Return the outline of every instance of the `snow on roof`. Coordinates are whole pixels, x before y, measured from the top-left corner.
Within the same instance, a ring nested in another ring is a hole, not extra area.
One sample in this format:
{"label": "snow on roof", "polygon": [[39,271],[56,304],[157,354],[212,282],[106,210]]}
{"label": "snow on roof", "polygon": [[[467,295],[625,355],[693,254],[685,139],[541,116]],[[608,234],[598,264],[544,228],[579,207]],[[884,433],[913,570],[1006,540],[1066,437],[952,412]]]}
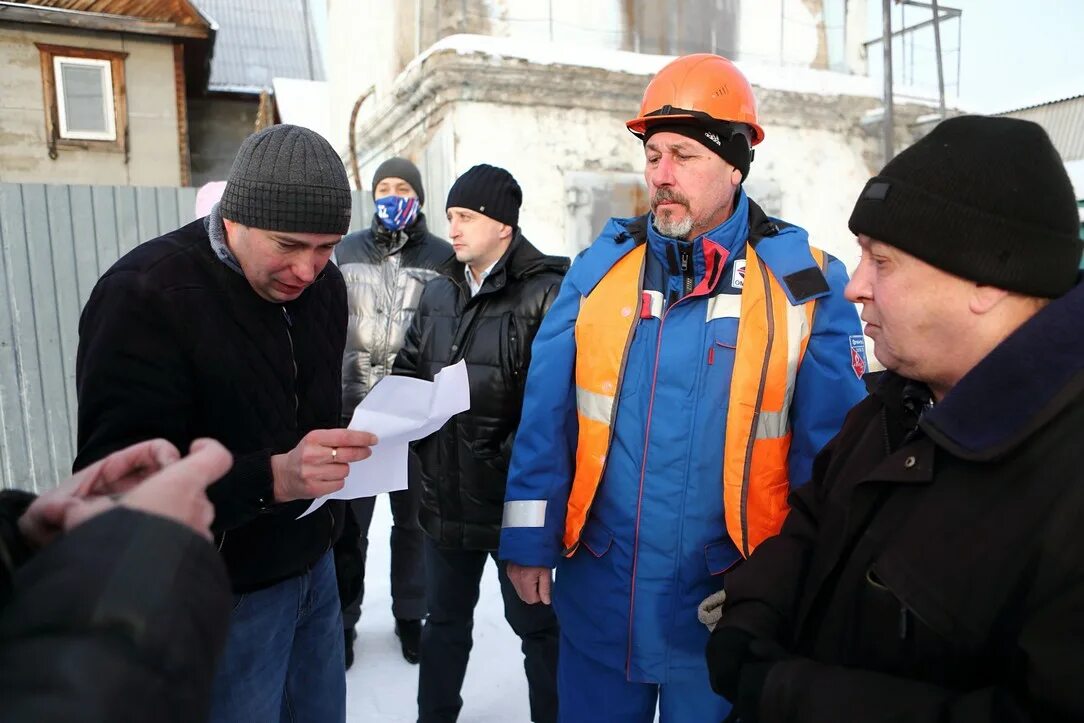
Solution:
{"label": "snow on roof", "polygon": [[275,101],[282,122],[305,127],[317,132],[325,138],[330,138],[331,133],[330,110],[330,91],[328,82],[277,77],[272,80]]}
{"label": "snow on roof", "polygon": [[[541,65],[571,65],[646,76],[653,75],[676,56],[643,54],[626,51],[527,39],[464,34],[457,34],[443,38],[413,60],[403,72],[408,72],[431,56],[441,52],[452,51],[462,55],[478,53],[500,58],[519,59]],[[742,61],[735,62],[754,86],[766,89],[831,96],[839,95],[881,98],[881,86],[870,77],[802,67],[773,65]]]}

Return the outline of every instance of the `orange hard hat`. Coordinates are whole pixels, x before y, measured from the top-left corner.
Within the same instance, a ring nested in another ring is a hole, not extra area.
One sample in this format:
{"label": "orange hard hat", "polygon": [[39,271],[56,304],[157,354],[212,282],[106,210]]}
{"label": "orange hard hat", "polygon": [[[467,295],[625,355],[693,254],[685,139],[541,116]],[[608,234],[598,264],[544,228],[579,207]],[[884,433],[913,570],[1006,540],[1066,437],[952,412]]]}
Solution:
{"label": "orange hard hat", "polygon": [[628,129],[641,138],[652,124],[712,119],[718,121],[745,124],[750,130],[750,145],[755,146],[764,139],[764,131],[758,123],[756,98],[746,77],[730,60],[719,55],[700,53],[680,57],[669,63],[658,72],[646,88],[638,117],[627,122]]}

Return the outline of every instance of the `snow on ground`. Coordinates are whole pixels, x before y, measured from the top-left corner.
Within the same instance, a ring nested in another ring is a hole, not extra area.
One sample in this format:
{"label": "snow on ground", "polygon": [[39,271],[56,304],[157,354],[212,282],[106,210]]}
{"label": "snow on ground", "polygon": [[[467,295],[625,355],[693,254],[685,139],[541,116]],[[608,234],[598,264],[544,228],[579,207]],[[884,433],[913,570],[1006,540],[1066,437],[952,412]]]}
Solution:
{"label": "snow on ground", "polygon": [[[378,499],[371,527],[366,579],[366,596],[355,644],[355,664],[347,673],[347,723],[404,723],[416,721],[417,666],[409,664],[402,658],[390,608],[390,562],[389,539],[391,518],[387,497],[383,495]],[[518,639],[505,621],[495,566],[490,561],[485,570],[479,602],[475,612],[474,643],[463,689],[464,706],[459,719],[464,723],[516,723],[529,721],[528,694]]]}

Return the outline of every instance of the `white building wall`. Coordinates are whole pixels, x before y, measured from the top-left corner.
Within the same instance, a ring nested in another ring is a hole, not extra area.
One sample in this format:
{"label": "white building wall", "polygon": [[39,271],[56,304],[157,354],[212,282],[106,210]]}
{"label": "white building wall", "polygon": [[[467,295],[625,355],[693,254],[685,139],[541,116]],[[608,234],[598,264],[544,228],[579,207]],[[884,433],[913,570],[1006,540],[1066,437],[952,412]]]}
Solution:
{"label": "white building wall", "polygon": [[[525,193],[520,225],[535,244],[548,253],[574,255],[590,238],[577,241],[569,229],[576,221],[567,175],[582,172],[613,173],[615,180],[627,180],[627,174],[643,173],[642,145],[625,129],[623,116],[554,108],[458,102],[445,122],[448,128],[435,135],[426,153],[442,150],[453,155],[444,179],[427,178],[427,212],[434,230],[443,231],[443,199],[454,176],[481,162],[505,167],[516,177]],[[750,175],[749,194],[770,212],[807,229],[814,244],[842,259],[850,267],[857,263],[858,249],[846,225],[853,203],[871,173],[863,156],[863,144],[834,132],[767,125],[767,139],[759,147]],[[446,145],[449,135],[455,139],[450,148]]]}

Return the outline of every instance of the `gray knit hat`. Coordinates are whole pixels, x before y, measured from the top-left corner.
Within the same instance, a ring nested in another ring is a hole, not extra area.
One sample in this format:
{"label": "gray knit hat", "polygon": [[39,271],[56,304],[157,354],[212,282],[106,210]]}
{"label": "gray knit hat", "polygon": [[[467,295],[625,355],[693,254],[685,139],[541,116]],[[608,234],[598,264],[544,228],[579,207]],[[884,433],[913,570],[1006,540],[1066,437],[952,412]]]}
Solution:
{"label": "gray knit hat", "polygon": [[351,212],[350,187],[342,161],[327,140],[315,132],[299,126],[279,124],[251,135],[243,141],[231,168],[220,205],[220,212],[223,217],[244,225],[265,230],[310,233],[344,234],[348,231]]}

